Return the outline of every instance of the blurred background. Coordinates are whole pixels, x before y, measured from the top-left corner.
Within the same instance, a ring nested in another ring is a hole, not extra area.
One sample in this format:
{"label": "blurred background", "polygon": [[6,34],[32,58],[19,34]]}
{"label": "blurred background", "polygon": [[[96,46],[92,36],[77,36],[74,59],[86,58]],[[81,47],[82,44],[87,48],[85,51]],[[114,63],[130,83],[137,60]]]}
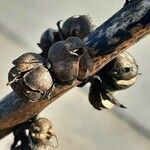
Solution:
{"label": "blurred background", "polygon": [[[128,109],[115,108],[110,111],[106,110],[102,111],[97,111],[89,104],[87,96],[88,96],[88,85],[82,89],[78,88],[75,88],[64,95],[44,110],[41,114],[41,116],[49,118],[53,122],[59,141],[59,146],[58,150],[100,150],[98,149],[107,150],[130,150],[134,149],[139,150],[150,150],[150,144],[150,91],[149,93],[150,85],[149,77],[150,63],[150,55],[148,48],[150,40],[150,36],[148,36],[129,49],[137,61],[142,75],[138,77],[137,83],[129,89],[124,91],[119,92],[117,97],[121,103],[123,103]],[[20,55],[27,52],[40,52],[40,50],[36,44],[40,39],[41,34],[49,27],[56,28],[56,22],[61,19],[66,19],[72,15],[85,14],[89,14],[92,18],[96,26],[100,25],[110,17],[122,7],[124,3],[124,0],[80,0],[12,0],[14,1],[6,0],[0,0],[0,57],[0,100],[11,91],[11,88],[6,86],[7,80],[7,75],[9,70],[12,66],[11,62]],[[11,144],[13,139],[13,135],[10,135],[0,141],[0,150],[9,150]]]}

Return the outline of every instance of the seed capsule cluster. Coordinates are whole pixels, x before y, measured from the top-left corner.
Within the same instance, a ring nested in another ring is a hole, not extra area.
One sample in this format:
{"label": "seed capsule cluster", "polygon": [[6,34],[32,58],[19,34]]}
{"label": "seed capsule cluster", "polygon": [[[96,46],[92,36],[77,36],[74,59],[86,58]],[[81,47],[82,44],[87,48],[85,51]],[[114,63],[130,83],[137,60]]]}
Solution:
{"label": "seed capsule cluster", "polygon": [[[39,100],[43,98],[50,98],[51,93],[55,87],[54,84],[70,84],[76,79],[81,81],[89,75],[92,70],[93,66],[93,62],[88,53],[86,49],[82,40],[74,34],[70,35],[67,38],[64,32],[65,37],[61,35],[64,29],[61,30],[60,25],[58,31],[50,28],[43,33],[41,37],[40,42],[38,45],[42,50],[42,54],[31,53],[27,53],[22,55],[13,61],[14,67],[10,71],[8,77],[9,83],[15,92],[20,96],[33,102]],[[75,25],[75,22],[73,24],[74,28],[79,28],[76,30],[80,30],[88,25],[86,23],[83,28],[82,23],[80,27]],[[89,24],[89,18],[85,16],[79,16],[78,18],[82,21],[81,17]],[[84,31],[85,33],[89,32],[90,28]],[[77,19],[77,16],[72,18]],[[66,21],[63,26],[65,27]],[[72,27],[69,29],[72,30]]]}
{"label": "seed capsule cluster", "polygon": [[65,84],[70,83],[76,79],[81,80],[82,80],[88,76],[89,76],[91,71],[92,71],[93,66],[93,62],[89,55],[89,54],[85,47],[83,42],[83,38],[90,33],[93,29],[93,25],[92,25],[90,17],[86,15],[82,15],[78,16],[73,16],[69,18],[63,23],[62,28],[60,26],[61,21],[57,21],[58,31],[55,30],[50,28],[45,31],[42,35],[40,41],[38,44],[42,51],[41,56],[42,56],[50,62],[51,62],[53,72],[57,83]]}
{"label": "seed capsule cluster", "polygon": [[89,100],[93,107],[99,110],[106,108],[110,108],[115,105],[120,107],[125,108],[114,96],[114,93],[119,90],[122,90],[128,88],[134,84],[136,80],[138,73],[138,67],[135,60],[129,53],[125,52],[121,54],[109,63],[102,69],[95,74],[96,75],[91,76],[91,72],[93,68],[93,62],[89,54],[90,50],[85,47],[84,42],[84,38],[94,30],[94,26],[92,22],[90,17],[86,15],[81,15],[77,16],[73,16],[65,20],[61,26],[61,21],[57,22],[58,31],[51,28],[47,29],[42,35],[39,43],[38,44],[42,51],[43,52],[39,54],[31,53],[23,54],[17,59],[13,61],[14,67],[10,70],[9,75],[9,83],[12,87],[16,93],[27,98],[32,101],[47,97],[50,98],[51,91],[55,88],[54,84],[70,84],[76,79],[83,82],[78,87],[83,87],[87,82],[91,83],[89,90]]}
{"label": "seed capsule cluster", "polygon": [[[80,87],[84,86],[87,82],[91,83],[89,91],[89,100],[95,109],[100,110],[106,108],[104,109],[109,109],[113,107],[115,105],[123,108],[127,108],[118,102],[114,96],[114,92],[128,88],[133,85],[136,81],[138,73],[138,65],[137,65],[135,60],[134,59],[129,53],[125,52],[121,54],[118,57],[113,60],[101,70],[97,72],[94,76],[88,78],[82,82],[79,86]],[[77,16],[73,16],[69,18],[63,23],[61,28],[60,25],[61,21],[57,22],[59,38],[64,40],[68,38],[69,37],[74,36],[78,37],[83,40],[89,34],[94,30],[94,25],[93,25],[90,17],[86,15],[81,15]],[[87,70],[87,68],[92,68],[91,62],[89,58],[88,60],[89,54],[84,57],[85,58],[80,60],[82,65],[84,69],[82,70]],[[90,67],[85,67],[85,66],[89,66]],[[82,63],[85,62],[87,63]]]}

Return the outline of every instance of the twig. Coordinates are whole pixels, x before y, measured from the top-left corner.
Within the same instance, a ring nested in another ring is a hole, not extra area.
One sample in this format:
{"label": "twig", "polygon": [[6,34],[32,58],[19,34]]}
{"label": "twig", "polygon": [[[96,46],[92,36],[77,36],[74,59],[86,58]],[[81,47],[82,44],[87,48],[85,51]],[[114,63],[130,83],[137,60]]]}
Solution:
{"label": "twig", "polygon": [[[134,0],[124,7],[99,27],[91,34],[85,39],[85,43],[86,47],[90,48],[89,52],[94,62],[94,67],[92,73],[93,74],[99,70],[110,61],[118,55],[134,44],[146,35],[150,33],[150,5],[149,0]],[[15,126],[31,118],[42,111],[46,107],[57,99],[62,95],[80,83],[79,81],[75,81],[72,85],[67,85],[63,86],[59,85],[57,86],[52,95],[52,100],[43,100],[33,103],[26,103],[13,92],[12,92],[1,100],[0,105],[0,138],[2,138],[11,132],[14,127]]]}

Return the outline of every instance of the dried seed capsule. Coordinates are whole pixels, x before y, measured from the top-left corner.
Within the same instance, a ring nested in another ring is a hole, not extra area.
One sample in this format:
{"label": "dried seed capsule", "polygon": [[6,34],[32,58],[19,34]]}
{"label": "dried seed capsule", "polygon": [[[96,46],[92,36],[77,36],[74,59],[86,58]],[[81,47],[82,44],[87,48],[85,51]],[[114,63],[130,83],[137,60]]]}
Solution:
{"label": "dried seed capsule", "polygon": [[87,68],[88,64],[87,66],[86,61],[83,61],[83,63],[80,63],[80,60],[84,57],[80,57],[87,51],[84,49],[84,45],[82,41],[82,40],[77,37],[70,37],[64,41],[60,41],[53,44],[49,51],[48,56],[48,60],[51,62],[54,73],[55,73],[56,79],[62,83],[67,83],[71,82],[79,77],[80,68],[86,68],[86,73],[89,68]]}
{"label": "dried seed capsule", "polygon": [[[43,149],[49,150],[53,147],[54,148],[58,147],[58,143],[57,138],[55,134],[53,129],[52,124],[48,119],[44,118],[37,118],[39,119],[35,119],[35,120],[31,125],[30,130],[29,128],[29,133],[33,142],[34,148],[34,150],[45,150]],[[52,137],[55,137],[56,139],[56,146],[53,145],[50,141]]]}
{"label": "dried seed capsule", "polygon": [[26,53],[22,55],[16,59],[12,62],[16,67],[17,70],[19,74],[30,70],[44,63],[44,61],[43,57],[35,53]]}
{"label": "dried seed capsule", "polygon": [[42,53],[40,55],[44,57],[45,58],[47,58],[47,55],[50,47],[56,42],[60,40],[59,35],[59,33],[55,30],[51,28],[50,28],[45,31],[44,32],[41,37],[40,41],[41,42],[36,44],[42,49]]}
{"label": "dried seed capsule", "polygon": [[89,99],[90,103],[97,109],[100,110],[103,108],[111,109],[114,105],[124,108],[126,107],[124,106],[117,101],[114,96],[114,92],[128,88],[133,85],[136,81],[138,74],[138,66],[135,61],[134,59],[129,53],[125,52],[121,54],[109,63],[101,70],[96,74],[97,78],[95,78],[91,79],[91,83],[89,95]]}
{"label": "dried seed capsule", "polygon": [[27,53],[22,55],[12,63],[15,65],[10,71],[8,76],[9,82],[8,84],[10,84],[14,91],[20,96],[25,99],[32,101],[36,101],[43,98],[46,92],[48,97],[50,93],[53,86],[53,81],[50,73],[46,67],[45,64],[46,64],[42,56],[39,55],[34,53]]}
{"label": "dried seed capsule", "polygon": [[[27,87],[27,88],[32,89],[27,91],[28,98],[32,101],[37,101],[39,99],[43,98],[44,94],[50,89],[52,89],[53,85],[53,81],[51,76],[49,72],[44,66],[41,65],[27,73],[23,76],[23,80]],[[46,98],[45,96],[44,98]]]}
{"label": "dried seed capsule", "polygon": [[31,136],[38,142],[40,142],[44,140],[44,141],[50,139],[52,137],[53,133],[51,132],[52,128],[52,124],[48,119],[44,118],[38,118],[40,119],[35,119],[35,121],[31,124],[30,131]]}
{"label": "dried seed capsule", "polygon": [[12,84],[12,83],[17,81],[20,78],[27,72],[39,66],[40,65],[44,65],[44,61],[43,57],[35,53],[26,53],[22,55],[16,59],[12,62],[15,66],[16,67],[12,67],[14,68],[10,70],[8,78],[9,82],[8,84],[7,82],[7,85]]}
{"label": "dried seed capsule", "polygon": [[103,82],[98,78],[94,78],[91,80],[91,84],[89,92],[89,101],[94,108],[98,110],[106,109],[110,109],[114,107],[115,106],[121,107],[122,108],[126,108],[126,107],[119,103],[114,97],[114,93],[111,92],[113,91],[109,91]]}
{"label": "dried seed capsule", "polygon": [[133,85],[136,81],[137,77],[139,73],[138,70],[138,66],[136,62],[132,56],[128,52],[124,52],[117,57],[104,67],[105,68],[98,73],[101,77],[101,79],[106,83],[104,84],[108,84],[112,90],[119,90],[128,88]]}
{"label": "dried seed capsule", "polygon": [[41,93],[45,92],[51,87],[53,83],[52,78],[48,70],[42,65],[39,66],[32,70],[28,72],[23,76],[23,80],[27,86],[29,86],[32,90],[36,91],[40,91]]}
{"label": "dried seed capsule", "polygon": [[61,28],[59,24],[60,24],[60,20],[57,25],[58,25],[59,31],[62,38],[62,39],[66,39],[68,37],[72,36],[76,36],[82,39],[86,37],[90,32],[94,30],[94,26],[92,22],[90,17],[87,15],[81,15],[77,16],[73,16],[69,18],[63,23],[62,28]]}

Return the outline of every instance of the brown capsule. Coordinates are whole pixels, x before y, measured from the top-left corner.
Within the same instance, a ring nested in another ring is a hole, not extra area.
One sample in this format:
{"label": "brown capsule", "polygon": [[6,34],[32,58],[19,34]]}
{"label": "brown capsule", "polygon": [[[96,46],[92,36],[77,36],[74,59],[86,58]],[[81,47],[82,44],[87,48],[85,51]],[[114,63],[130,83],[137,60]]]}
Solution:
{"label": "brown capsule", "polygon": [[87,51],[85,50],[84,54],[80,57],[79,65],[78,80],[82,80],[81,81],[90,76],[91,76],[91,74],[93,67],[93,61],[90,57]]}
{"label": "brown capsule", "polygon": [[[51,63],[56,77],[56,80],[60,81],[62,83],[67,83],[71,82],[76,79],[78,79],[78,77],[83,78],[83,74],[87,74],[85,73],[81,73],[80,70],[84,70],[86,73],[89,68],[87,68],[88,64],[87,65],[86,59],[83,61],[80,60],[85,58],[86,57],[81,57],[86,53],[86,49],[84,49],[84,44],[82,40],[77,37],[70,37],[64,41],[60,41],[53,44],[49,51],[48,55],[48,59]],[[80,68],[84,68],[85,69],[80,69]],[[80,73],[80,77],[79,75]]]}
{"label": "brown capsule", "polygon": [[56,42],[60,40],[59,35],[59,33],[55,30],[51,28],[50,28],[45,31],[44,32],[41,37],[40,39],[40,43],[37,43],[37,45],[41,48],[42,52],[43,53],[39,54],[45,58],[47,58],[47,55],[50,47]]}
{"label": "brown capsule", "polygon": [[[22,148],[27,147],[29,147],[29,149],[36,150],[51,150],[58,147],[58,142],[57,137],[54,133],[51,121],[47,120],[49,119],[43,118],[34,118],[31,123],[27,126],[27,128],[29,131],[28,135],[27,133],[28,138],[27,141],[28,139],[27,143],[23,143],[24,144],[26,145]],[[55,145],[53,140],[56,140],[56,145]],[[22,142],[25,142],[23,141],[25,140],[21,141]],[[21,146],[22,144],[21,142]]]}
{"label": "brown capsule", "polygon": [[56,137],[55,133],[54,132],[52,122],[45,118],[37,118],[39,119],[35,119],[33,123],[31,125],[29,129],[30,135],[34,143],[38,143],[39,145],[39,146],[49,141],[53,136]]}
{"label": "brown capsule", "polygon": [[127,52],[125,52],[121,54],[109,63],[102,69],[96,74],[96,78],[91,79],[91,84],[89,94],[89,100],[92,105],[97,109],[100,110],[104,108],[110,109],[111,108],[115,105],[116,106],[118,106],[122,108],[126,108],[126,107],[119,103],[119,102],[114,96],[114,92],[121,90],[126,89],[132,86],[136,81],[138,74],[138,66],[136,62],[132,56]]}
{"label": "brown capsule", "polygon": [[[43,57],[35,53],[26,53],[22,55],[16,59],[12,62],[15,66],[12,72],[11,70],[9,73],[9,79],[8,77],[9,83],[8,81],[7,85],[11,85],[12,83],[17,81],[18,79],[19,78],[25,74],[23,73],[25,73],[33,69],[34,68],[38,67],[39,65],[44,64],[44,60]],[[11,80],[10,78],[11,75]]]}
{"label": "brown capsule", "polygon": [[53,84],[53,81],[51,76],[48,70],[42,65],[39,66],[32,70],[28,72],[23,76],[23,80],[26,85],[29,86],[32,90],[41,92],[42,93],[46,92]]}
{"label": "brown capsule", "polygon": [[66,39],[68,37],[72,36],[76,36],[82,39],[86,37],[88,34],[94,30],[94,26],[91,19],[88,15],[80,15],[76,16],[72,16],[65,21],[62,26],[62,29],[60,26],[60,20],[57,24],[57,25],[59,29],[60,37],[62,37],[62,39]]}
{"label": "brown capsule", "polygon": [[15,65],[18,72],[19,73],[25,72],[30,70],[44,63],[44,61],[43,57],[35,53],[26,53],[22,55],[13,61],[14,66]]}
{"label": "brown capsule", "polygon": [[109,91],[104,83],[98,78],[94,78],[91,80],[91,84],[89,92],[89,101],[94,108],[98,110],[106,109],[110,109],[114,107],[115,106],[117,106],[123,108],[127,108],[121,104],[116,98],[115,100],[114,93],[111,92],[113,91]]}
{"label": "brown capsule", "polygon": [[[44,94],[47,93],[48,96],[50,96],[51,92],[50,88],[51,89],[53,85],[53,81],[50,73],[46,67],[47,66],[44,66],[46,63],[43,58],[39,55],[34,53],[27,53],[22,55],[17,59],[13,61],[13,63],[15,65],[10,71],[8,77],[9,83],[15,92],[20,96],[31,101],[36,101],[43,98]],[[44,98],[48,98],[46,97],[44,97]]]}
{"label": "brown capsule", "polygon": [[17,73],[16,67],[12,67],[9,72],[8,74],[8,78],[9,82],[8,81],[7,86],[8,84],[12,87],[13,91],[19,95],[22,99],[25,99],[29,97],[26,95],[26,89],[24,85],[24,81],[23,83],[22,78],[18,78],[18,76],[16,76],[16,71]]}
{"label": "brown capsule", "polygon": [[138,66],[135,60],[132,55],[127,52],[124,52],[117,57],[104,67],[105,68],[98,73],[101,77],[103,81],[115,90],[119,90],[128,88],[133,85],[136,81],[137,77],[139,73],[138,70]]}

